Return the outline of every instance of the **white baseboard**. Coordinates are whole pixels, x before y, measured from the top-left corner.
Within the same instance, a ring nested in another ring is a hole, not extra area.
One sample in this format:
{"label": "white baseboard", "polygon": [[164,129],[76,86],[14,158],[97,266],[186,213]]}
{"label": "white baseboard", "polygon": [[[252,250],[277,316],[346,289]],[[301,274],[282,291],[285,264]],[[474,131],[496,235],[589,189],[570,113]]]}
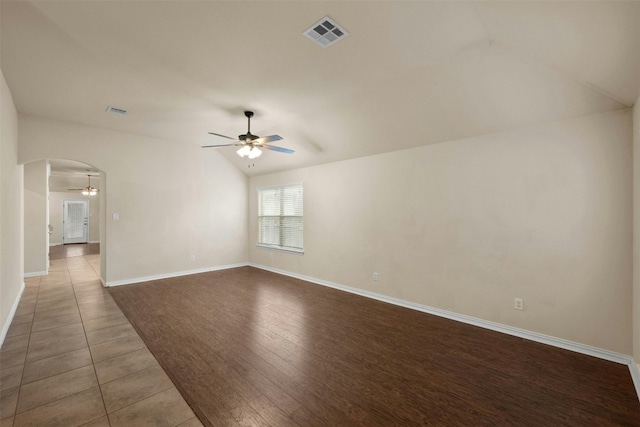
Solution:
{"label": "white baseboard", "polygon": [[95,243],[100,243],[99,239],[98,241],[89,241],[88,243],[92,244]]}
{"label": "white baseboard", "polygon": [[24,277],[26,278],[31,277],[43,276],[48,274],[48,271],[37,271],[39,272],[34,272],[24,273]]}
{"label": "white baseboard", "polygon": [[640,401],[640,364],[633,363],[633,361],[632,361],[629,366],[630,371],[633,382],[639,399]]}
{"label": "white baseboard", "polygon": [[254,263],[249,263],[250,266],[321,285],[403,307],[431,314],[464,323],[507,334],[556,347],[626,365],[629,367],[636,390],[640,400],[640,373],[631,356],[547,335],[485,320],[433,307],[399,299],[376,293],[331,282]]}
{"label": "white baseboard", "polygon": [[20,289],[7,318],[0,332],[0,348],[4,342],[7,333],[10,326],[12,322],[20,300],[25,288],[25,284],[26,283],[22,282]]}
{"label": "white baseboard", "polygon": [[140,277],[115,281],[103,281],[102,277],[100,279],[104,286],[109,287],[125,285],[150,281],[195,274],[220,270],[242,267],[249,265],[246,261],[245,263],[240,263],[210,267],[163,274],[150,276]]}

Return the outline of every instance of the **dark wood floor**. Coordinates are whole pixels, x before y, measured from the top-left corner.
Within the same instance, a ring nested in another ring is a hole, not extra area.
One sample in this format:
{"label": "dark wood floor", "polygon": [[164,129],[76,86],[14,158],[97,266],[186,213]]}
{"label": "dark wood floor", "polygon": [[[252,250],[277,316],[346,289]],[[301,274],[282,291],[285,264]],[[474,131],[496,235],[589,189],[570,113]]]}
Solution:
{"label": "dark wood floor", "polygon": [[108,290],[205,425],[335,426],[342,425],[387,426],[400,425],[479,426],[640,426],[640,406],[627,366],[606,361],[338,291],[250,267],[239,268],[113,288]]}
{"label": "dark wood floor", "polygon": [[100,253],[100,243],[90,243],[88,244],[78,244],[58,245],[49,247],[49,254],[50,260],[61,259],[72,257],[89,255],[96,254]]}

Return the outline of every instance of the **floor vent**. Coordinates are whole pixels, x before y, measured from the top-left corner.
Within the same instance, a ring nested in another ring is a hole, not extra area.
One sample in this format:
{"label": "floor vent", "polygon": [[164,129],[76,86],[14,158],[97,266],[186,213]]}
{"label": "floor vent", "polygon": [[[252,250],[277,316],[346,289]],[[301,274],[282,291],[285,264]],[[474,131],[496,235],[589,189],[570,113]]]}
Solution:
{"label": "floor vent", "polygon": [[324,48],[329,46],[348,35],[346,31],[334,21],[328,17],[324,17],[319,21],[303,33],[306,36],[317,43]]}

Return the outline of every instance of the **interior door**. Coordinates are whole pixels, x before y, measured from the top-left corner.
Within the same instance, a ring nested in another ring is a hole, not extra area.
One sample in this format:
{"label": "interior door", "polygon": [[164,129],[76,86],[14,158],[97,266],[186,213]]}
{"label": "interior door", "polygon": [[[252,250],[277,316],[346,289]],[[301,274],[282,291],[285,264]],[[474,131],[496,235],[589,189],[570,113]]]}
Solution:
{"label": "interior door", "polygon": [[63,244],[82,243],[88,243],[88,200],[65,200],[63,203]]}

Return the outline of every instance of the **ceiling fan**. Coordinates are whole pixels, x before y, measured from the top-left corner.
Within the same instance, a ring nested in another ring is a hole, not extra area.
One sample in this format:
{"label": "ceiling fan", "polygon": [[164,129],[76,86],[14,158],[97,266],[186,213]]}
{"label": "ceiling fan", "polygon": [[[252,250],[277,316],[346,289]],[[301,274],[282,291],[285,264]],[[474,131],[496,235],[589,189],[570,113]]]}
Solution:
{"label": "ceiling fan", "polygon": [[250,119],[255,114],[251,111],[245,111],[244,114],[248,120],[248,129],[246,134],[239,135],[238,138],[233,138],[225,135],[209,132],[209,134],[229,139],[234,141],[234,143],[227,144],[202,146],[201,148],[212,148],[230,146],[239,146],[241,147],[237,152],[240,157],[246,156],[250,159],[254,159],[261,155],[262,151],[259,149],[262,148],[288,154],[294,153],[294,150],[275,146],[268,144],[275,141],[282,140],[282,137],[278,135],[272,135],[264,137],[260,137],[256,135],[251,134],[250,129]]}
{"label": "ceiling fan", "polygon": [[91,186],[91,182],[90,181],[91,175],[87,175],[88,177],[88,186],[84,188],[70,189],[67,190],[70,191],[81,191],[82,195],[89,196],[95,196],[99,190],[98,189]]}

